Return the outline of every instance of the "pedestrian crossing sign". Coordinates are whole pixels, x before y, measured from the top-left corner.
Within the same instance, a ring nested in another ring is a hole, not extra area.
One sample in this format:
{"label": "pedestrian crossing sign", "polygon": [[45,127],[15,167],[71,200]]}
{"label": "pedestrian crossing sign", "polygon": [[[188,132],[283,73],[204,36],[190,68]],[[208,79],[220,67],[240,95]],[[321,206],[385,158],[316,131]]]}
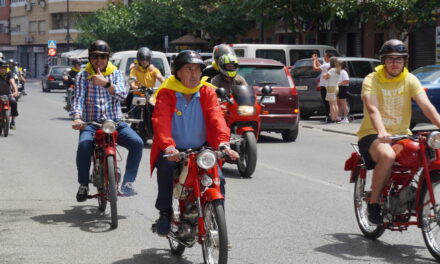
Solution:
{"label": "pedestrian crossing sign", "polygon": [[58,47],[56,46],[57,44],[56,40],[49,40],[48,43],[48,48],[52,48],[56,49]]}

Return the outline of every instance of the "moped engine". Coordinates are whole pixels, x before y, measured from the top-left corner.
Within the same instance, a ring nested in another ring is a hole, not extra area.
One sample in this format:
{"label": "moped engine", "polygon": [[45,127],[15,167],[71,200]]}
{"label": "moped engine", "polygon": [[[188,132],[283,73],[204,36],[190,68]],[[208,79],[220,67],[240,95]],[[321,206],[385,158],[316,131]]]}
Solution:
{"label": "moped engine", "polygon": [[[384,209],[386,213],[390,214],[393,216],[397,216],[403,214],[408,211],[408,212],[412,212],[410,211],[415,208],[416,190],[417,189],[413,186],[409,185],[404,188],[398,193],[394,195],[392,195],[392,194],[388,196],[388,200],[385,205]],[[409,216],[408,219],[406,220],[409,220]]]}

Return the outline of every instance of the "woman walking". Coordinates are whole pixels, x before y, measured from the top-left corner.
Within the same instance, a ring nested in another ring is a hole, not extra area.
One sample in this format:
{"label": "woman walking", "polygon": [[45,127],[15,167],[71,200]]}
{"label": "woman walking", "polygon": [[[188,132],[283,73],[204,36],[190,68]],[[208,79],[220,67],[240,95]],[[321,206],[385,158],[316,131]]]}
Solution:
{"label": "woman walking", "polygon": [[331,57],[330,60],[330,67],[328,71],[324,76],[324,77],[327,81],[327,94],[325,99],[329,102],[330,108],[330,114],[331,122],[335,123],[338,121],[338,117],[339,113],[337,101],[338,87],[338,85],[341,69],[338,59],[335,57]]}

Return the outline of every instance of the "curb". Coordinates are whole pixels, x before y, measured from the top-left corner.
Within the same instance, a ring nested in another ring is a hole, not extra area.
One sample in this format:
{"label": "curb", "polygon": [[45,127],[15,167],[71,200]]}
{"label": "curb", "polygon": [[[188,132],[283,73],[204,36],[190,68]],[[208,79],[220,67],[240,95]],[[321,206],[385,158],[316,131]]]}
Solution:
{"label": "curb", "polygon": [[356,136],[356,133],[345,131],[338,130],[329,128],[322,128],[309,125],[301,125],[302,128],[316,129],[327,132],[342,134],[346,135],[355,136]]}

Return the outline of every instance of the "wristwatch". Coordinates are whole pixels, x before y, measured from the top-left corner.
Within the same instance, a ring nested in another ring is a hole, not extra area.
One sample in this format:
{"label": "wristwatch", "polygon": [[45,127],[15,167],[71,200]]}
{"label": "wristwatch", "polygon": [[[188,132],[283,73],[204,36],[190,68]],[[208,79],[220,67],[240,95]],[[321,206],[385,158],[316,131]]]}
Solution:
{"label": "wristwatch", "polygon": [[111,83],[109,80],[103,87],[107,89],[110,88],[111,84]]}

